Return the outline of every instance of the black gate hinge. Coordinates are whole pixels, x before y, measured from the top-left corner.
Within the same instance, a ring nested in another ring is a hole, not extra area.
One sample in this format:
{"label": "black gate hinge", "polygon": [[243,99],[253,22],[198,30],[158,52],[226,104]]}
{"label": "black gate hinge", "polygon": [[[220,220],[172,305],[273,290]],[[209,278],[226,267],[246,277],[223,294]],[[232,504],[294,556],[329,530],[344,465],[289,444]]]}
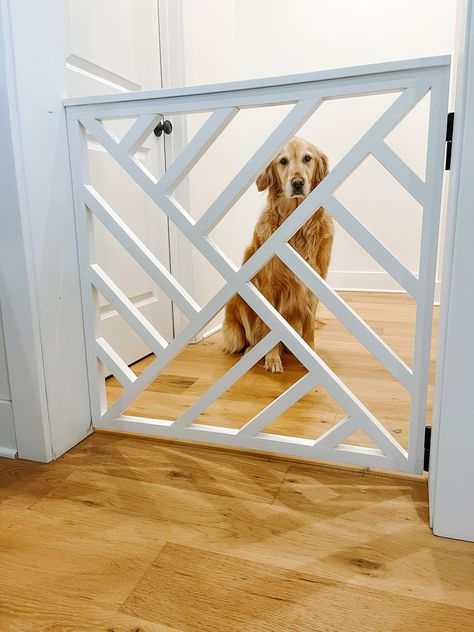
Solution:
{"label": "black gate hinge", "polygon": [[425,426],[424,445],[424,464],[423,468],[427,473],[429,470],[430,455],[431,435],[431,426]]}
{"label": "black gate hinge", "polygon": [[450,170],[451,163],[452,145],[453,134],[454,118],[454,112],[450,112],[447,117],[446,140],[446,149],[445,166],[445,170]]}

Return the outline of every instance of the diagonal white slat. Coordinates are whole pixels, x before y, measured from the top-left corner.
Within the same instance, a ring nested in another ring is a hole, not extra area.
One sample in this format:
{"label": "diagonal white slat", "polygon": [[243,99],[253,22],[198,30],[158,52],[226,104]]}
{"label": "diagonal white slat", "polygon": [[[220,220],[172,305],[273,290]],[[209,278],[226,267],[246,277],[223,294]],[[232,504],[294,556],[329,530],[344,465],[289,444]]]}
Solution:
{"label": "diagonal white slat", "polygon": [[173,425],[175,429],[186,427],[190,424],[216,400],[250,369],[260,359],[277,344],[278,340],[276,333],[270,332],[261,340],[248,352],[228,371],[216,382],[194,403],[179,417]]}
{"label": "diagonal white slat", "polygon": [[414,298],[417,299],[419,291],[419,284],[418,280],[398,259],[391,251],[378,240],[373,233],[344,206],[341,202],[331,195],[322,198],[322,203],[324,207],[333,217],[397,282]]}
{"label": "diagonal white slat", "polygon": [[316,353],[295,331],[278,312],[252,284],[248,283],[239,293],[248,304],[267,324],[269,328],[277,332],[281,341],[306,368],[311,373],[315,374],[321,384],[339,404],[360,426],[386,455],[395,458],[407,459],[407,453],[383,426]]}
{"label": "diagonal white slat", "polygon": [[133,232],[121,218],[95,190],[91,185],[84,185],[83,195],[85,204],[91,209],[101,222],[148,274],[151,278],[179,308],[188,319],[193,318],[201,308],[157,258]]}
{"label": "diagonal white slat", "polygon": [[196,234],[194,227],[195,223],[191,216],[181,207],[177,203],[173,203],[169,197],[161,193],[160,189],[156,187],[157,182],[153,176],[149,174],[142,164],[130,155],[124,153],[117,144],[109,132],[101,123],[94,119],[84,119],[82,123],[96,139],[118,163],[135,181],[143,190],[169,217],[177,227],[193,244]]}
{"label": "diagonal white slat", "polygon": [[271,161],[281,146],[289,140],[320,106],[322,102],[321,98],[299,101],[239,172],[198,221],[196,227],[200,234],[208,234],[217,224],[255,179],[257,174]]}
{"label": "diagonal white slat", "polygon": [[157,187],[165,194],[177,186],[186,176],[236,115],[240,110],[235,107],[217,109],[197,132],[188,143],[186,147],[167,169],[158,182]]}
{"label": "diagonal white slat", "polygon": [[388,346],[328,284],[287,242],[279,248],[276,253],[280,258],[294,273],[304,283],[369,351],[377,358],[408,391],[412,391],[412,372],[409,368]]}
{"label": "diagonal white slat", "polygon": [[373,145],[371,152],[377,160],[412,196],[416,200],[423,206],[425,205],[427,188],[425,183],[419,177],[383,140]]}
{"label": "diagonal white slat", "polygon": [[349,415],[341,420],[334,426],[329,429],[315,441],[314,446],[320,447],[333,448],[340,444],[354,433],[358,428],[357,423]]}
{"label": "diagonal white slat", "polygon": [[133,304],[128,298],[101,268],[98,264],[90,264],[90,280],[93,285],[118,312],[135,332],[148,346],[150,350],[159,355],[167,345],[167,342],[161,335],[149,322]]}
{"label": "diagonal white slat", "polygon": [[127,132],[123,138],[119,143],[120,148],[124,153],[133,155],[142,145],[145,140],[146,140],[158,123],[161,117],[161,114],[142,114]]}
{"label": "diagonal white slat", "polygon": [[318,377],[311,373],[307,373],[273,401],[259,413],[249,421],[238,431],[237,436],[255,436],[280,415],[306,395],[310,391],[318,385]]}
{"label": "diagonal white slat", "polygon": [[136,376],[126,363],[122,359],[106,340],[102,337],[98,337],[96,340],[96,348],[97,356],[101,361],[105,365],[124,387],[125,387],[131,384],[136,380]]}
{"label": "diagonal white slat", "polygon": [[124,392],[104,414],[101,419],[105,421],[117,418],[134,399],[137,395],[149,385],[166,365],[173,360],[196,335],[222,308],[232,297],[234,292],[230,285],[226,284],[201,310],[193,320],[171,341],[163,352],[144,370],[133,384],[127,388]]}

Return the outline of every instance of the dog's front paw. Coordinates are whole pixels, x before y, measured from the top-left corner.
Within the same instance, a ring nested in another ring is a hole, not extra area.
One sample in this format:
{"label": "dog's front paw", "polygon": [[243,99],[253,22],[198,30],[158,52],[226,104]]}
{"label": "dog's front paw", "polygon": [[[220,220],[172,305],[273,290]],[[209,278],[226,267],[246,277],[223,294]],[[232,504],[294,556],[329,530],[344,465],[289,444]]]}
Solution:
{"label": "dog's front paw", "polygon": [[283,369],[282,362],[280,356],[265,356],[265,370],[266,370],[272,373],[282,373]]}

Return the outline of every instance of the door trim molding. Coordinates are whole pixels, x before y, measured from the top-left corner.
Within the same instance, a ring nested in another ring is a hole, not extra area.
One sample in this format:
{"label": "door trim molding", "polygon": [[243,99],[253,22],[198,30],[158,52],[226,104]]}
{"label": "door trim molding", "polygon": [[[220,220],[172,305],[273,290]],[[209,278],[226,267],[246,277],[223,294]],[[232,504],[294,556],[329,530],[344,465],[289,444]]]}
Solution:
{"label": "door trim molding", "polygon": [[[8,368],[18,450],[21,457],[35,460],[48,461],[52,459],[52,453],[41,339],[34,278],[34,266],[28,218],[28,208],[21,140],[21,127],[19,119],[14,46],[9,1],[1,0],[0,5],[1,44],[0,49],[0,83],[5,86],[0,99],[0,162],[4,186],[1,191],[0,214],[0,268],[9,272],[0,276],[0,291]],[[31,425],[32,418],[39,422]]]}
{"label": "door trim molding", "polygon": [[455,119],[448,201],[439,330],[430,460],[429,489],[430,522],[435,535],[474,541],[474,462],[471,449],[474,444],[474,425],[472,421],[472,395],[474,340],[472,333],[472,315],[474,311],[474,300],[471,288],[474,283],[474,267],[468,263],[472,260],[472,234],[474,230],[474,218],[472,211],[474,196],[473,172],[474,150],[474,9],[472,0],[458,0],[455,63]]}
{"label": "door trim molding", "polygon": [[[158,8],[159,32],[161,64],[161,78],[162,88],[181,87],[185,85],[185,69],[183,31],[183,0],[158,0]],[[168,221],[170,252],[170,271],[190,294],[195,297],[196,288],[193,274],[192,253],[187,240],[184,236],[172,223]],[[186,119],[183,115],[179,122],[173,121],[173,133],[165,138],[165,163],[166,169],[187,145],[187,128]],[[177,197],[184,208],[189,208],[190,200],[189,183],[185,180],[177,189]],[[188,322],[178,310],[173,309],[173,326],[175,335],[182,331]],[[192,342],[198,342],[205,337],[201,335],[195,338]]]}
{"label": "door trim molding", "polygon": [[[47,13],[39,3],[31,3],[26,0],[0,0],[0,82],[4,88],[0,93],[0,160],[3,182],[0,206],[0,267],[7,272],[0,277],[0,290],[16,437],[19,457],[39,461],[51,461],[90,433],[91,417],[85,366],[85,345],[82,318],[65,115],[62,102],[66,89],[65,61],[69,52],[69,40],[67,4],[60,0],[50,0]],[[32,44],[38,31],[42,33],[43,44],[41,56]]]}

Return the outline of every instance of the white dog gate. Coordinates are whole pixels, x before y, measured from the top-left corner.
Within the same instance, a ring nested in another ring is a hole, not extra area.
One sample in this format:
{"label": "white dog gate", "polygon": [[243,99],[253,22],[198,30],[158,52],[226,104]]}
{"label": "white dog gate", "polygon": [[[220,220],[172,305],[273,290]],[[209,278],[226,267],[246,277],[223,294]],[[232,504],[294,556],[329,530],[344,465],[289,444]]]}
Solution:
{"label": "white dog gate", "polygon": [[[424,423],[426,408],[433,304],[438,240],[450,58],[440,57],[236,83],[66,100],[73,182],[93,423],[98,427],[286,454],[418,473],[422,471]],[[313,115],[324,100],[389,92],[401,94],[268,240],[242,267],[234,266],[208,235],[283,145]],[[257,290],[250,280],[272,256],[277,256],[308,286],[345,326],[409,393],[411,402],[408,452],[401,446],[388,431]],[[287,242],[320,206],[324,206],[331,215],[417,302],[413,365],[409,368]],[[237,292],[272,330],[249,352],[241,358],[175,421],[126,416],[122,414],[135,398],[228,302]],[[87,165],[86,130],[145,192],[225,279],[225,284],[206,305],[199,305],[90,184]],[[369,154],[373,156],[423,207],[419,275],[412,274],[332,193]],[[176,188],[240,109],[270,106],[277,104],[294,104],[290,112],[221,193],[200,219],[195,221],[172,195]],[[192,422],[280,340],[298,359],[308,372],[240,429],[208,426]],[[96,262],[93,246],[94,215],[170,298],[190,322],[169,344]],[[213,113],[159,180],[155,179],[134,155],[164,114],[209,112]],[[312,440],[264,433],[263,428],[319,384],[346,410],[347,416],[321,436]],[[101,336],[98,326],[98,290],[157,356],[138,377]],[[430,92],[430,106],[425,179],[421,179],[385,142],[386,135]],[[124,387],[122,395],[107,409],[102,362]],[[107,119],[138,117],[120,141],[103,124]],[[377,447],[371,448],[348,445],[343,442],[361,428]]]}

